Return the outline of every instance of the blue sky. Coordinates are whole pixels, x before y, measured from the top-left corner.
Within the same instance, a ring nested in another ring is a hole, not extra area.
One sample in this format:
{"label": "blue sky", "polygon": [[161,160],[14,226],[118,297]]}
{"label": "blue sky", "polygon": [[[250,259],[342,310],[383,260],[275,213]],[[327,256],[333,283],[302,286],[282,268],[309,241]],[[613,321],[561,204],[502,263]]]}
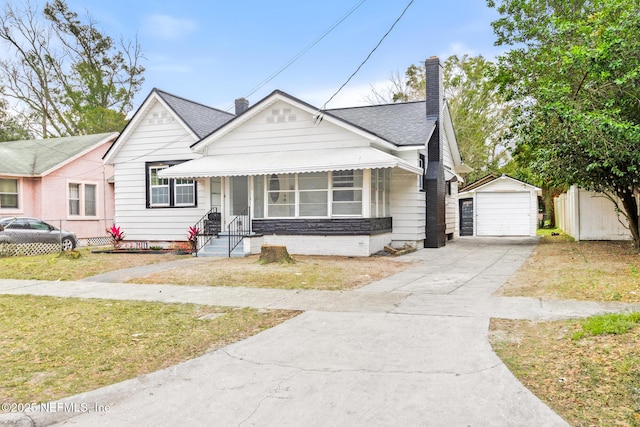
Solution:
{"label": "blue sky", "polygon": [[[357,68],[404,10],[410,0],[325,0],[320,2],[304,0],[190,0],[174,1],[148,0],[67,0],[68,6],[82,16],[89,12],[104,33],[131,39],[137,36],[144,52],[145,82],[135,101],[134,109],[138,108],[151,89],[155,87],[188,99],[226,110],[232,107],[236,98],[247,97],[253,105],[276,88],[320,108]],[[453,54],[482,55],[486,58],[493,58],[502,51],[493,45],[495,38],[490,24],[497,16],[495,10],[487,8],[484,0],[415,0],[404,16],[353,79],[327,107],[332,108],[366,104],[365,96],[371,92],[371,86],[386,82],[394,71],[402,73],[409,66],[436,54],[443,60]],[[247,95],[311,44],[356,6],[355,10],[339,25],[276,77],[251,95]]]}

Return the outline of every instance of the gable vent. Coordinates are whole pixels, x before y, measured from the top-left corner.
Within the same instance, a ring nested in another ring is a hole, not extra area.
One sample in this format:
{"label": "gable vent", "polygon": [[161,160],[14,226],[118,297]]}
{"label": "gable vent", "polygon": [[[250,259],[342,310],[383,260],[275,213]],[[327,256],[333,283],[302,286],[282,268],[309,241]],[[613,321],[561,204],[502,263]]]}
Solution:
{"label": "gable vent", "polygon": [[291,108],[286,108],[281,110],[279,109],[275,109],[271,110],[271,114],[266,117],[266,123],[280,123],[296,121],[296,115],[293,113]]}

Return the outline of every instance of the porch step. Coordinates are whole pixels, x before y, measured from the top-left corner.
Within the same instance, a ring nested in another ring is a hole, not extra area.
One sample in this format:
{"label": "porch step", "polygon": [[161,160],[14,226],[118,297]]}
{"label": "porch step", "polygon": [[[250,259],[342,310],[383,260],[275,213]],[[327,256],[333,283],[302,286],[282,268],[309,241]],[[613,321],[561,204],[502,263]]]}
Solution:
{"label": "porch step", "polygon": [[[218,238],[213,238],[204,246],[198,251],[198,257],[228,257],[228,246],[229,242],[228,238],[228,234],[224,234],[220,233]],[[241,242],[231,253],[231,257],[244,257],[248,255],[243,252],[243,245]]]}

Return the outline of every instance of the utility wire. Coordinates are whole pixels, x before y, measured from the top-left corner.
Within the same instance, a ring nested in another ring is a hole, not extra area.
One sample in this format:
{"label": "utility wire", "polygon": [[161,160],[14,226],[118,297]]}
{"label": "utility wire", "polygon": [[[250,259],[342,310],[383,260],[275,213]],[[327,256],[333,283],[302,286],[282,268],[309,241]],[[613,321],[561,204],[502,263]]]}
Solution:
{"label": "utility wire", "polygon": [[[280,74],[299,59],[303,55],[317,44],[329,34],[352,14],[367,0],[361,0],[346,12],[343,16],[309,44],[300,51],[285,64],[269,76],[256,85],[248,94],[243,97],[247,98],[252,95]],[[224,111],[230,111],[234,106],[230,106]]]}
{"label": "utility wire", "polygon": [[396,24],[400,21],[405,14],[409,7],[413,4],[414,0],[411,0],[400,15],[395,21],[373,49],[371,51],[364,60],[351,75],[339,88],[324,104],[320,110],[321,111],[325,110],[327,104],[342,90],[359,71],[370,58],[377,49],[394,28]]}

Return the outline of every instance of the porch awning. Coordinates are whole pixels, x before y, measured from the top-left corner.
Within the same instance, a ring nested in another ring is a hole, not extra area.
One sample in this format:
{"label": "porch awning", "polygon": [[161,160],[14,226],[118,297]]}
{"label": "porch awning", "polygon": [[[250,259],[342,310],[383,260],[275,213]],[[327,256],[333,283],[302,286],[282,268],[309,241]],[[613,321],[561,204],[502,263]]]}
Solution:
{"label": "porch awning", "polygon": [[340,170],[390,168],[400,168],[415,174],[422,174],[422,169],[394,156],[370,147],[357,147],[353,148],[256,153],[217,155],[203,157],[185,162],[159,171],[159,176],[163,178],[193,178],[239,176],[266,175],[271,174],[321,172]]}

